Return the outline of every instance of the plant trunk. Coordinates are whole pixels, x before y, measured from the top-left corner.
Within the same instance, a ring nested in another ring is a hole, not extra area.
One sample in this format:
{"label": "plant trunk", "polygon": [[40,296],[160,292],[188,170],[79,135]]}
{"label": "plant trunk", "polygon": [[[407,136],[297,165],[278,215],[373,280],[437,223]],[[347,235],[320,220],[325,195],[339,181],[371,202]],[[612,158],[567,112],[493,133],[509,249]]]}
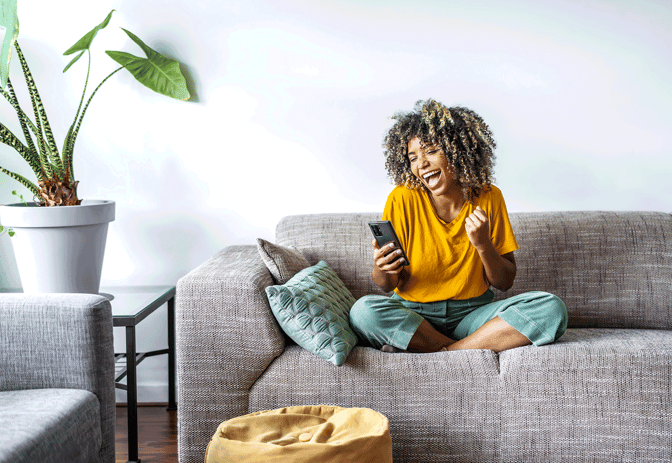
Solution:
{"label": "plant trunk", "polygon": [[80,205],[81,201],[77,196],[76,188],[77,190],[78,180],[71,184],[69,181],[64,182],[59,180],[47,180],[39,182],[39,193],[40,197],[43,201],[43,206],[67,206]]}

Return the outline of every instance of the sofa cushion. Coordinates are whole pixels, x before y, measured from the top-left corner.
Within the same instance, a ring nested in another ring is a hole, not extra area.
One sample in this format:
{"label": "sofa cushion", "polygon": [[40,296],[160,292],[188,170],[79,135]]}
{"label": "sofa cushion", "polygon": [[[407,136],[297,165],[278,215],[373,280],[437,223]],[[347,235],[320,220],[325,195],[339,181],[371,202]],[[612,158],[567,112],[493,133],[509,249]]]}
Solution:
{"label": "sofa cushion", "polygon": [[349,325],[348,314],[355,300],[338,276],[323,260],[316,265],[300,271],[285,284],[267,287],[266,292],[273,312],[283,330],[300,346],[336,365],[341,365],[357,342],[356,336]]}
{"label": "sofa cushion", "polygon": [[596,329],[571,329],[554,345],[514,349],[500,353],[502,384],[502,461],[543,461],[547,462],[584,461],[672,461],[672,342],[672,332],[662,330]]}
{"label": "sofa cushion", "polygon": [[271,274],[275,283],[279,285],[284,284],[298,272],[310,266],[310,264],[294,246],[288,247],[280,246],[259,238],[257,241],[257,246],[261,257]]}
{"label": "sofa cushion", "polygon": [[30,390],[0,391],[0,463],[19,463],[96,462],[100,461],[100,454],[102,442],[101,431],[100,403],[97,397],[89,391],[70,389],[28,389]]}
{"label": "sofa cushion", "polygon": [[389,419],[395,461],[422,462],[498,461],[500,418],[498,394],[500,390],[500,379],[497,354],[487,350],[476,350],[422,354],[388,354],[372,348],[359,346],[355,347],[344,364],[337,368],[324,362],[316,362],[314,356],[297,346],[291,344],[268,368],[250,389],[250,412],[277,408],[286,405],[334,404],[343,407],[365,407],[378,411]]}

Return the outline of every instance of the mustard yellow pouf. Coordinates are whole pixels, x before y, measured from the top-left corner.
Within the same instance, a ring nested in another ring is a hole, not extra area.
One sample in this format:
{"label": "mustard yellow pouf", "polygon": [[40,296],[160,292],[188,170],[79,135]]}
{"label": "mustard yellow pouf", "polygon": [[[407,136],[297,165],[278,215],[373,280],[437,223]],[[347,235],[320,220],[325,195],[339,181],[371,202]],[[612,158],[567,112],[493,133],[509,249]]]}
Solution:
{"label": "mustard yellow pouf", "polygon": [[321,405],[317,406],[296,406],[250,414],[228,420],[219,426],[206,451],[205,463],[254,463],[300,463],[304,462],[337,463],[349,462],[392,463],[392,443],[389,431],[389,422],[385,416],[373,410],[364,408],[349,408]]}

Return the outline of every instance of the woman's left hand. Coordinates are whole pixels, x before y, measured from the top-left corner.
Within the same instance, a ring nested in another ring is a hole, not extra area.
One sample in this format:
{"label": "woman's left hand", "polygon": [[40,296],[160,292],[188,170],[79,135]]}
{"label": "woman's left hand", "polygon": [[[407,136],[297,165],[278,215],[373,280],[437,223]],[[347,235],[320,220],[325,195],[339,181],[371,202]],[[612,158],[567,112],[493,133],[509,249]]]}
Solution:
{"label": "woman's left hand", "polygon": [[489,234],[489,223],[488,218],[484,210],[479,206],[477,206],[474,212],[469,215],[465,221],[465,226],[467,235],[470,241],[475,248],[479,249],[491,242]]}

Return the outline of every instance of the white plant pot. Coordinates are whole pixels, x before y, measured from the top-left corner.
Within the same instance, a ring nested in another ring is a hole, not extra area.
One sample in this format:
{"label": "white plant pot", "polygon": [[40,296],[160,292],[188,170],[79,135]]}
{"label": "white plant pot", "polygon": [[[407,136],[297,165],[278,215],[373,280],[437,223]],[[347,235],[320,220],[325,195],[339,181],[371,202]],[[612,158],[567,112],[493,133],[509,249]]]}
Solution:
{"label": "white plant pot", "polygon": [[115,220],[115,205],[114,201],[94,200],[83,200],[80,206],[37,207],[34,203],[23,204],[19,203],[0,206],[0,222],[3,226],[14,229],[15,235],[11,238],[24,293],[86,293],[95,294],[99,292],[102,266],[109,222]]}

